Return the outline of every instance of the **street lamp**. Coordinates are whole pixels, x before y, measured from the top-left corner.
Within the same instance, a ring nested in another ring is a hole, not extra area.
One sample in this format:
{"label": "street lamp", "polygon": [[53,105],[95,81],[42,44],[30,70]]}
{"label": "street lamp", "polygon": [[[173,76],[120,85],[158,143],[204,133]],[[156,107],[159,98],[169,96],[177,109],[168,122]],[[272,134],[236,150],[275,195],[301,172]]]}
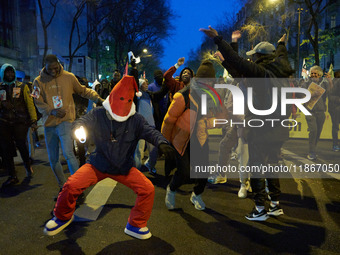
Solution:
{"label": "street lamp", "polygon": [[298,72],[297,73],[299,79],[300,75],[300,69],[299,56],[300,40],[300,27],[301,17],[301,13],[303,10],[303,8],[301,8],[301,2],[299,2],[298,15],[298,30],[297,47],[297,70]]}
{"label": "street lamp", "polygon": [[144,53],[141,55],[141,58],[152,57],[152,54],[148,54],[148,51],[145,47],[142,52]]}

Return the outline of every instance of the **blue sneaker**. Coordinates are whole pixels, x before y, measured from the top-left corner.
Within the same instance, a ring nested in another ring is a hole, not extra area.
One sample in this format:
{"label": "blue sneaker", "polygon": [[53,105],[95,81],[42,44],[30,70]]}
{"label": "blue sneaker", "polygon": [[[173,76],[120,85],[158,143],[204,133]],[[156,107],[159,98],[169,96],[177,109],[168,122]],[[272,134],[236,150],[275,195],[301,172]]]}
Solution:
{"label": "blue sneaker", "polygon": [[125,230],[124,229],[125,234],[129,235],[136,238],[144,240],[147,239],[149,239],[152,235],[148,228],[146,227],[141,228],[135,227],[127,223]]}
{"label": "blue sneaker", "polygon": [[334,145],[332,149],[332,150],[338,152],[336,151],[340,151],[340,146],[336,145]]}
{"label": "blue sneaker", "polygon": [[56,217],[54,217],[46,223],[44,230],[44,234],[50,236],[56,235],[69,225],[73,220],[74,219],[74,215],[71,216],[73,217],[69,220],[63,221],[60,220]]}

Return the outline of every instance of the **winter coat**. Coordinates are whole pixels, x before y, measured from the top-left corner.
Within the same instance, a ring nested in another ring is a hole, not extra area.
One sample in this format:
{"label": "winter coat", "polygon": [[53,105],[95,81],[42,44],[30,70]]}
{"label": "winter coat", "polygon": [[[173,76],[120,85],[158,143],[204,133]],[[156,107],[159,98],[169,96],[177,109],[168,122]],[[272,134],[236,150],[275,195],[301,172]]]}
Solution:
{"label": "winter coat", "polygon": [[[4,82],[0,83],[0,123],[14,124],[23,123],[29,126],[33,122],[37,120],[37,116],[35,108],[32,97],[30,95],[30,91],[27,85],[17,81],[16,82],[16,76],[13,82]],[[15,69],[12,65],[4,64],[1,68],[0,76],[2,81],[4,81],[4,72],[8,67],[12,68],[15,73]],[[13,95],[15,91],[20,93]]]}
{"label": "winter coat", "polygon": [[138,103],[138,113],[142,115],[145,118],[149,125],[155,127],[155,123],[153,115],[153,107],[150,96],[149,94],[145,92],[140,90],[140,91],[142,94],[142,96],[138,98],[137,97]]}
{"label": "winter coat", "polygon": [[134,165],[134,154],[137,144],[140,139],[143,139],[158,147],[162,143],[168,143],[161,133],[149,125],[141,114],[136,113],[123,122],[119,122],[112,119],[107,111],[102,107],[95,108],[87,114],[76,120],[73,124],[73,131],[79,127],[83,126],[94,143],[96,147],[95,151],[90,156],[88,162],[93,165],[96,169],[104,173],[113,174],[119,174],[126,175]]}
{"label": "winter coat", "polygon": [[[222,36],[218,36],[213,39],[217,45],[219,50],[227,61],[229,66],[233,68],[233,73],[237,72],[238,77],[249,78],[288,78],[286,79],[267,79],[260,85],[253,86],[253,101],[255,109],[269,109],[272,104],[272,87],[289,87],[288,77],[295,72],[291,67],[288,60],[288,54],[284,43],[282,42],[278,44],[275,54],[268,54],[261,57],[254,62],[251,62],[239,56],[231,46],[226,41],[222,40]],[[288,139],[289,132],[287,128],[283,128],[281,125],[277,125],[273,128],[269,122],[265,122],[264,126],[260,128],[251,128],[247,127],[246,134],[257,140],[270,140],[274,141],[278,140],[283,141]],[[272,114],[268,116],[259,116],[252,113],[247,109],[245,116],[246,122],[251,119],[260,119],[267,118],[284,119],[290,115],[289,109],[287,112],[287,116],[280,116],[280,107],[278,106],[276,111]],[[252,86],[252,84],[247,82],[245,85]]]}
{"label": "winter coat", "polygon": [[[34,100],[39,111],[43,116],[42,121],[46,127],[56,126],[65,121],[72,122],[74,121],[76,117],[74,100],[72,95],[77,94],[83,97],[91,100],[97,102],[100,97],[97,92],[80,84],[78,80],[75,75],[69,72],[65,71],[60,64],[61,69],[59,74],[55,77],[50,76],[46,71],[44,67],[40,75],[35,79],[33,83],[33,87],[40,87],[40,96]],[[50,114],[52,110],[56,108],[53,102],[53,97],[57,97],[55,96],[60,96],[63,104],[61,108],[66,111],[66,115],[62,118],[58,118]]]}
{"label": "winter coat", "polygon": [[[168,97],[166,94],[161,98],[156,105],[155,103],[155,109],[157,104],[159,104],[158,105],[160,112],[160,116],[164,116],[167,110],[168,104]],[[161,90],[162,88],[162,86],[157,84],[156,82],[155,82],[148,85],[148,90],[152,92],[157,92]]]}
{"label": "winter coat", "polygon": [[190,92],[190,86],[187,86],[175,94],[167,113],[164,119],[161,131],[164,136],[176,149],[179,154],[183,156],[186,149],[190,140],[192,134],[195,133],[200,145],[202,146],[206,143],[208,136],[207,129],[212,127],[213,123],[211,118],[202,117],[199,113],[199,109],[197,97]]}
{"label": "winter coat", "polygon": [[193,71],[189,68],[187,67],[182,70],[179,77],[181,78],[178,80],[174,79],[173,76],[176,71],[177,70],[175,66],[171,66],[164,74],[164,83],[166,86],[166,87],[170,94],[170,98],[172,102],[172,98],[176,92],[177,92],[185,87],[185,85],[181,79],[182,74],[187,68],[193,75]]}

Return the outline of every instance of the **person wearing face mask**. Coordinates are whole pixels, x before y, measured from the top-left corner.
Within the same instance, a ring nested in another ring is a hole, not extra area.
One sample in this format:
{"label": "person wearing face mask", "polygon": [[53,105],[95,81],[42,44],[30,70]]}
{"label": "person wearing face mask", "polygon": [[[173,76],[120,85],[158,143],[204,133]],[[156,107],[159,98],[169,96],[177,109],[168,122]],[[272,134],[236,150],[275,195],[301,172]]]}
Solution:
{"label": "person wearing face mask", "polygon": [[75,104],[73,98],[73,94],[77,94],[93,101],[100,105],[104,100],[99,96],[97,92],[80,84],[75,75],[69,72],[65,71],[55,55],[47,55],[45,59],[45,66],[42,70],[40,75],[33,81],[33,89],[35,92],[35,101],[37,109],[42,115],[42,121],[44,126],[46,146],[51,167],[57,179],[60,190],[66,181],[66,179],[59,158],[59,142],[60,142],[64,156],[67,161],[69,171],[72,175],[78,170],[79,164],[73,152],[73,140],[71,134],[71,126],[76,117]]}
{"label": "person wearing face mask", "polygon": [[[326,90],[316,103],[313,108],[309,110],[312,115],[308,116],[305,116],[307,122],[309,133],[309,153],[306,157],[310,160],[316,160],[317,158],[316,151],[316,147],[322,131],[325,120],[325,113],[327,109],[326,104],[326,99],[328,96],[329,92],[332,88],[332,81],[330,75],[328,74],[325,75],[325,78],[323,78],[323,69],[319,66],[316,65],[310,68],[310,78],[306,82],[302,84],[302,87],[307,89],[310,85],[313,82],[324,89]],[[314,100],[315,97],[317,97],[319,92],[316,90],[311,92],[311,100]]]}
{"label": "person wearing face mask", "polygon": [[[75,174],[69,177],[62,190],[59,196],[53,212],[55,216],[45,224],[44,234],[51,236],[58,234],[72,222],[74,218],[73,214],[76,208],[76,202],[82,191],[89,187],[106,178],[112,179],[132,189],[137,196],[134,207],[131,210],[124,233],[138,239],[149,239],[152,235],[146,224],[151,216],[155,193],[153,184],[148,178],[135,167],[135,163],[133,157],[138,142],[142,139],[153,144],[155,146],[170,159],[175,160],[176,151],[161,134],[161,133],[152,127],[143,116],[136,112],[136,107],[133,101],[134,97],[138,97],[142,96],[138,88],[134,77],[125,75],[117,84],[103,103],[103,107],[97,107],[85,115],[75,121],[73,125],[74,134],[79,140],[84,139],[88,136],[92,137],[95,147],[95,151],[89,156],[88,163],[83,165]],[[76,136],[80,130],[86,130],[85,134]]]}
{"label": "person wearing face mask", "polygon": [[1,68],[0,74],[2,82],[0,84],[0,143],[2,154],[2,158],[4,166],[8,171],[10,177],[3,183],[2,187],[13,185],[19,182],[16,174],[13,157],[16,155],[16,149],[17,147],[22,157],[27,177],[30,178],[33,173],[29,156],[29,150],[26,142],[29,125],[33,129],[37,129],[37,114],[27,85],[17,81],[16,72],[13,66],[9,64],[4,64]]}

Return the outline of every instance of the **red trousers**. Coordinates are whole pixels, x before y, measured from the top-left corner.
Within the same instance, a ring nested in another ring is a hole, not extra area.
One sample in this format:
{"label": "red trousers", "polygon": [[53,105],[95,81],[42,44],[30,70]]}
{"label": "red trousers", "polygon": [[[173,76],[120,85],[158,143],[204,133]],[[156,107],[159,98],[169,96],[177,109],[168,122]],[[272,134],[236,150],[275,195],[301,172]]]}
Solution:
{"label": "red trousers", "polygon": [[72,175],[68,179],[60,193],[54,209],[54,213],[57,218],[61,220],[69,220],[72,216],[75,210],[77,198],[85,189],[93,185],[106,178],[110,178],[132,189],[137,195],[135,205],[131,210],[128,222],[133,226],[141,228],[146,226],[151,214],[154,200],[154,187],[150,180],[142,173],[134,167],[132,167],[127,175],[113,175],[100,172],[92,164],[85,164]]}

